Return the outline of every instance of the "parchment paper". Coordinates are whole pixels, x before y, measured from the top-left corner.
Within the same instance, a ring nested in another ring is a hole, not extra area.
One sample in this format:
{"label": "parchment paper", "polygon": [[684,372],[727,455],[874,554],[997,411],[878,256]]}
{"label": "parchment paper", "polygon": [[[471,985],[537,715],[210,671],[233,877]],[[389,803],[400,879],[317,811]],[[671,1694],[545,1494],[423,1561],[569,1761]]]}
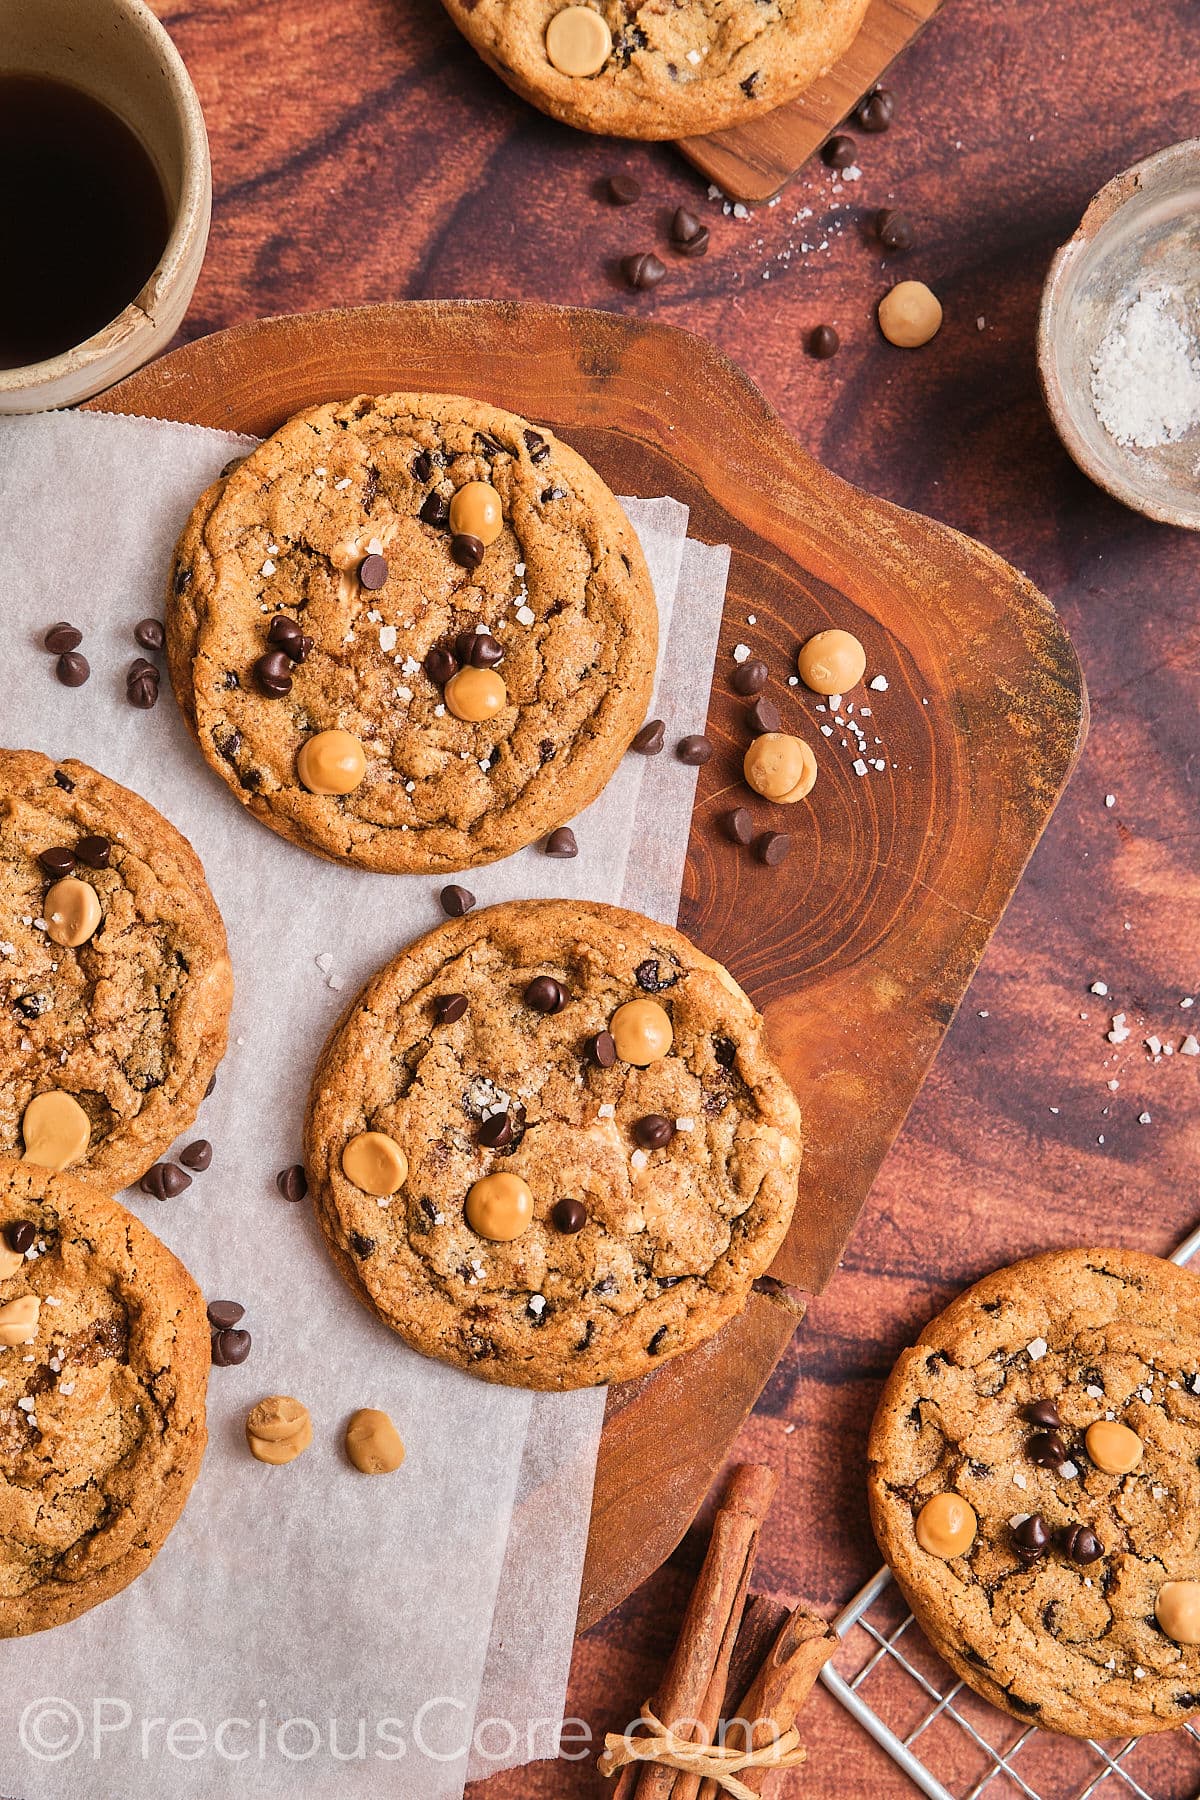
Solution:
{"label": "parchment paper", "polygon": [[[60,414],[0,422],[0,742],[86,760],[151,799],[195,844],[226,922],[237,984],[229,1053],[193,1132],[214,1142],[214,1163],[179,1200],[158,1204],[136,1190],[123,1197],[187,1263],[207,1296],[242,1300],[255,1345],[243,1367],[213,1371],[207,1457],[183,1518],[149,1572],[114,1600],[55,1632],[0,1644],[0,1791],[29,1800],[157,1800],[161,1796],[404,1796],[404,1800],[457,1800],[467,1778],[556,1752],[604,1394],[545,1397],[493,1387],[414,1355],[350,1296],[328,1260],[308,1208],[281,1200],[273,1175],[299,1157],[302,1110],[315,1055],[344,1002],[376,967],[441,917],[436,879],[368,876],[323,863],[279,839],[243,812],[193,748],[164,683],[158,707],[138,713],[123,698],[135,621],[157,614],[171,546],[197,493],[246,440],[165,422]],[[467,877],[481,905],[512,896],[565,895],[618,901],[675,920],[696,774],[667,755],[625,759],[606,793],[576,821],[580,857],[556,862],[533,848]],[[704,726],[729,553],[685,541],[687,509],[663,499],[625,502],[652,568],[663,630],[657,709],[673,738]],[[246,1409],[269,1392],[296,1393],[315,1419],[312,1450],[283,1470],[255,1464],[243,1446]],[[347,1414],[365,1404],[388,1410],[407,1444],[407,1462],[395,1477],[367,1480],[345,1464],[340,1439]],[[93,676],[81,690],[58,686],[40,634],[64,616],[82,629]]]}

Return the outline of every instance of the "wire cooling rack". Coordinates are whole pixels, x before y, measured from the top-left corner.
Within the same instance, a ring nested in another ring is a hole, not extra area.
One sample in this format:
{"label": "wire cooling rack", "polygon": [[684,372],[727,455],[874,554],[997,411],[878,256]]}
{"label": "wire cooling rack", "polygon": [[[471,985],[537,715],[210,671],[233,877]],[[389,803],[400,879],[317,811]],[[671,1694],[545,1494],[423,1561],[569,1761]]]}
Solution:
{"label": "wire cooling rack", "polygon": [[[1104,1788],[1104,1800],[1195,1800],[1200,1794],[1200,1731],[1189,1724],[1167,1733],[1108,1743],[1071,1738],[1027,1727],[978,1697],[949,1671],[920,1631],[885,1566],[864,1586],[834,1622],[844,1648],[822,1669],[820,1680],[930,1800],[1016,1800],[1088,1800]],[[1200,1225],[1177,1249],[1171,1260],[1186,1264],[1200,1247]]]}

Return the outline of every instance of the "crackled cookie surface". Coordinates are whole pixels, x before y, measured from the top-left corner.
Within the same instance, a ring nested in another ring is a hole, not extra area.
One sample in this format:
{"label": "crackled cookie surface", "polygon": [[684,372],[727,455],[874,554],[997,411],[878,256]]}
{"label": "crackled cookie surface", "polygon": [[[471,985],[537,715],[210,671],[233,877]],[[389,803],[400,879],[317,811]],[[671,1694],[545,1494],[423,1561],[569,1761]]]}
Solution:
{"label": "crackled cookie surface", "polygon": [[452,18],[482,57],[520,95],[553,116],[582,129],[639,138],[664,138],[713,131],[772,110],[822,77],[851,43],[867,10],[867,0],[673,0],[592,0],[583,5],[555,0],[443,0]]}
{"label": "crackled cookie surface", "polygon": [[194,1117],[225,1046],[233,983],[223,926],[190,843],[146,801],[80,762],[19,751],[0,751],[0,1154],[26,1155],[48,1168],[68,1168],[110,1193],[138,1179]]}
{"label": "crackled cookie surface", "polygon": [[600,792],[645,717],[658,645],[656,604],[640,546],[615,498],[586,463],[547,432],[480,402],[446,396],[395,395],[317,407],[290,421],[202,496],[178,544],[168,590],[168,657],[177,698],[208,761],[249,809],[284,837],[330,858],[384,872],[453,870],[500,858],[572,818]]}
{"label": "crackled cookie surface", "polygon": [[1170,1729],[1200,1711],[1200,1279],[1171,1264],[1132,1251],[1083,1250],[1046,1254],[998,1271],[961,1295],[900,1358],[884,1391],[871,1434],[869,1496],[876,1537],[917,1618],[940,1653],[967,1684],[1020,1719],[1074,1735],[1105,1737]]}
{"label": "crackled cookie surface", "polygon": [[324,1049],[314,1078],[306,1128],[306,1162],[320,1222],[338,1266],[363,1299],[420,1351],[466,1366],[485,1379],[542,1388],[567,1388],[631,1378],[707,1338],[740,1308],[783,1240],[796,1199],[801,1150],[800,1109],[767,1052],[761,1019],[730,976],[673,929],[597,903],[513,902],[452,921],[422,939],[380,972],[354,1001]]}
{"label": "crackled cookie surface", "polygon": [[64,1622],[115,1594],[148,1566],[181,1513],[205,1449],[205,1395],[210,1349],[202,1298],[187,1271],[135,1217],[73,1176],[0,1157],[0,1584],[0,1636],[18,1636]]}

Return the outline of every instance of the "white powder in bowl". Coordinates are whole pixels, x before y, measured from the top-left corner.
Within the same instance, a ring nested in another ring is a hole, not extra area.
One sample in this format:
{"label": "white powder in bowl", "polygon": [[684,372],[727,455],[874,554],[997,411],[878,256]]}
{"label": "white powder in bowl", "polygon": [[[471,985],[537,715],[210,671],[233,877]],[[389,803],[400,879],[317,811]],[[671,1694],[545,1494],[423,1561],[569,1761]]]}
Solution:
{"label": "white powder in bowl", "polygon": [[1109,435],[1120,445],[1153,448],[1180,440],[1200,422],[1200,345],[1196,333],[1196,313],[1177,291],[1146,287],[1118,313],[1092,360],[1091,392],[1097,416]]}

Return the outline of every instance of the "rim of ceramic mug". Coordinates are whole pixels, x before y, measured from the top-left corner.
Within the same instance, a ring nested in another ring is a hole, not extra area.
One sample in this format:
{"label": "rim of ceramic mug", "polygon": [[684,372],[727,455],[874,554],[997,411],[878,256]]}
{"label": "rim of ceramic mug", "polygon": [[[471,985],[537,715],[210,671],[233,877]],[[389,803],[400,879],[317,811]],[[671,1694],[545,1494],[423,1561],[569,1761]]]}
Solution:
{"label": "rim of ceramic mug", "polygon": [[171,295],[195,252],[196,233],[200,233],[201,253],[207,238],[211,209],[211,172],[207,132],[198,97],[181,55],[165,27],[143,0],[106,0],[114,12],[124,14],[147,41],[160,60],[179,127],[181,155],[180,191],[166,245],[150,276],[122,312],[89,337],[47,359],[0,371],[0,396],[29,393],[32,399],[40,391],[81,372],[119,351],[144,326],[154,327],[157,307]]}

